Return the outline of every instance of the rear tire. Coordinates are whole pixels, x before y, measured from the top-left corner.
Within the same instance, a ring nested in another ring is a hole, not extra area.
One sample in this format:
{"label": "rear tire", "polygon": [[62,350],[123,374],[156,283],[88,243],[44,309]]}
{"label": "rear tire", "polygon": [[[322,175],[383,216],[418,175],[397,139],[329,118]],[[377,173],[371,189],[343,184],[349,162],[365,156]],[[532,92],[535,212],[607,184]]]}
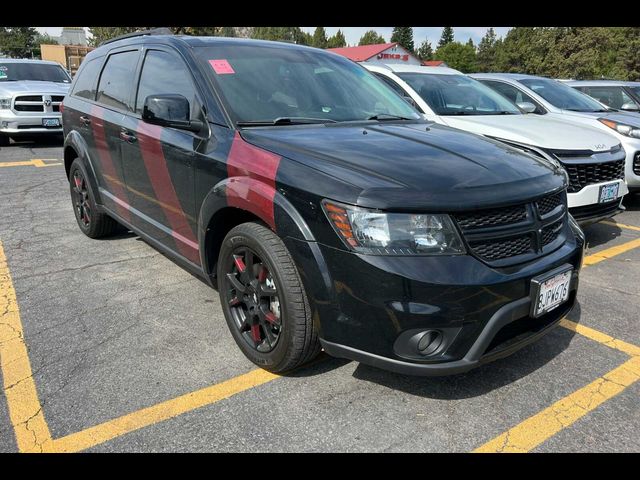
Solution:
{"label": "rear tire", "polygon": [[101,238],[112,234],[119,230],[119,224],[113,219],[106,214],[99,211],[96,205],[94,192],[88,179],[89,177],[82,163],[79,159],[75,159],[70,167],[69,176],[71,198],[76,220],[81,231],[90,238]]}
{"label": "rear tire", "polygon": [[320,351],[320,345],[311,315],[311,311],[303,285],[293,259],[281,239],[267,227],[259,223],[249,222],[237,226],[228,233],[222,244],[217,265],[217,277],[222,308],[229,328],[236,342],[247,358],[257,365],[271,372],[283,372],[297,367],[313,359]]}

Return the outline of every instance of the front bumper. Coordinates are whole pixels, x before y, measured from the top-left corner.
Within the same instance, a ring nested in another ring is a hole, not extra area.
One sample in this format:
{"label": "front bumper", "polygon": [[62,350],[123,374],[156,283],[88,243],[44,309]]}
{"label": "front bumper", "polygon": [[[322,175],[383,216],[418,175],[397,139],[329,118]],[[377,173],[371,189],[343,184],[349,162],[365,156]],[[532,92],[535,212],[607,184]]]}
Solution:
{"label": "front bumper", "polygon": [[590,224],[616,215],[624,210],[621,204],[623,196],[630,192],[624,180],[620,179],[616,181],[619,184],[618,197],[615,201],[599,204],[599,198],[600,186],[613,183],[614,182],[605,182],[589,185],[581,189],[579,192],[567,194],[567,199],[569,210],[576,220],[582,225]]}
{"label": "front bumper", "polygon": [[[318,244],[314,255],[320,254],[325,266],[318,273],[312,272],[316,267],[309,264],[312,254],[300,257],[302,276],[308,291],[323,346],[328,354],[355,360],[397,372],[418,375],[442,375],[462,372],[487,362],[510,354],[543,335],[571,310],[575,301],[584,245],[581,239],[569,233],[567,242],[555,251],[528,263],[495,269],[470,255],[434,257],[392,257],[361,255]],[[530,317],[531,279],[568,264],[573,268],[569,299],[565,303],[538,319]],[[407,339],[427,330],[442,332],[443,345],[432,354],[423,357],[417,350],[410,351]]]}
{"label": "front bumper", "polygon": [[[63,134],[61,113],[33,113],[18,115],[9,110],[0,110],[0,133],[5,135],[16,136],[20,135],[51,134]],[[60,127],[43,127],[43,118],[58,118],[60,123]]]}

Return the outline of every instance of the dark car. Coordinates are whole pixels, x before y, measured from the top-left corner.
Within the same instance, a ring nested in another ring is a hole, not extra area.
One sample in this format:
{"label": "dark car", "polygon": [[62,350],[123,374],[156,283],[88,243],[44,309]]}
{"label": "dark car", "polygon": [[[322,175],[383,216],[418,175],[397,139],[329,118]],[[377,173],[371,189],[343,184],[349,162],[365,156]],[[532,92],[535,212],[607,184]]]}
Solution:
{"label": "dark car", "polygon": [[567,174],[548,162],[492,140],[424,121],[398,94],[359,65],[333,53],[290,44],[239,39],[142,34],[106,43],[86,56],[63,107],[64,156],[76,218],[81,231],[93,238],[110,234],[123,225],[219,290],[222,308],[235,341],[251,361],[273,372],[286,371],[312,359],[320,351],[400,372],[425,375],[456,373],[507,355],[549,331],[574,306],[585,237],[566,209]]}

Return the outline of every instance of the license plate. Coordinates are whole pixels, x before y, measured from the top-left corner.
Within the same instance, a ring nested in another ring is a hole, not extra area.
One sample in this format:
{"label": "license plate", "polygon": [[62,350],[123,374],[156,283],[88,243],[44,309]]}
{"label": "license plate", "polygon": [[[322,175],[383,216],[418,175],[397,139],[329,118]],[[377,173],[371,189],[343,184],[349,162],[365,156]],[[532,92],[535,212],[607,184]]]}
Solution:
{"label": "license plate", "polygon": [[607,184],[600,187],[599,196],[599,203],[604,203],[612,201],[617,199],[618,197],[619,186],[619,182],[614,182],[616,183]]}
{"label": "license plate", "polygon": [[60,125],[60,119],[56,118],[43,118],[42,121],[42,125],[45,127],[59,127]]}
{"label": "license plate", "polygon": [[532,300],[533,304],[532,311],[532,317],[538,317],[549,312],[568,300],[570,284],[572,273],[572,267],[567,267],[558,273],[553,273],[549,276],[540,277],[532,279]]}

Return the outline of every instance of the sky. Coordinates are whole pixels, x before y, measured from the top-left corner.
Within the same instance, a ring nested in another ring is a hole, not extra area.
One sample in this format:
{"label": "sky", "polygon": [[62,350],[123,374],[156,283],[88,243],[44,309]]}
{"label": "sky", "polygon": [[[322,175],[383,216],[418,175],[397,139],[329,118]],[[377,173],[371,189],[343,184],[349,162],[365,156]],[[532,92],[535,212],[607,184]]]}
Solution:
{"label": "sky", "polygon": [[[360,38],[366,31],[373,29],[383,36],[389,43],[393,27],[325,27],[328,36],[335,34],[338,29],[342,30],[349,45],[357,45]],[[413,27],[414,35],[414,41],[416,48],[427,38],[431,43],[432,47],[435,47],[441,35],[442,27]],[[470,37],[476,46],[489,27],[453,27],[456,41],[467,42]],[[60,36],[63,27],[35,27],[42,33],[46,33],[52,36]],[[493,27],[498,37],[503,36],[509,31],[511,27]],[[316,27],[301,27],[306,32],[313,33]],[[86,31],[89,27],[84,27]]]}

